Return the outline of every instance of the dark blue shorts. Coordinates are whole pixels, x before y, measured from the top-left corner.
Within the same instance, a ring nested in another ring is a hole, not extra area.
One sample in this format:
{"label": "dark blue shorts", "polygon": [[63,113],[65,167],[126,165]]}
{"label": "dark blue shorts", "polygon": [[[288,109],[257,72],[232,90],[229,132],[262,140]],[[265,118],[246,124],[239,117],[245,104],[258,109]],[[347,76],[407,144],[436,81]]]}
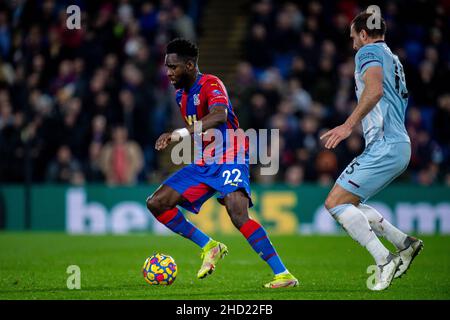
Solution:
{"label": "dark blue shorts", "polygon": [[217,192],[219,193],[218,200],[223,206],[223,198],[228,194],[242,189],[249,199],[249,207],[254,206],[251,199],[249,164],[216,164],[201,166],[194,164],[190,164],[175,173],[165,180],[162,184],[172,188],[182,195],[185,200],[180,206],[194,213],[198,213],[202,205]]}

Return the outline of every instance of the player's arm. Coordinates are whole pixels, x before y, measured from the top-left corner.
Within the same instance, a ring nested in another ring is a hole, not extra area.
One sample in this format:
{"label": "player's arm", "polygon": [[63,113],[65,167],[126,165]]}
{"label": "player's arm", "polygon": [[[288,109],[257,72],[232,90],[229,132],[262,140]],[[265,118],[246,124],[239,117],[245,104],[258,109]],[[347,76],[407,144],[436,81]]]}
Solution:
{"label": "player's arm", "polygon": [[356,125],[371,111],[383,95],[383,72],[381,66],[374,66],[368,68],[363,75],[363,79],[365,86],[360,98],[358,104],[352,113],[347,119],[345,123],[330,130],[320,137],[320,139],[326,139],[325,148],[329,149],[334,148],[343,140],[347,138],[351,133]]}
{"label": "player's arm", "polygon": [[171,142],[176,142],[186,136],[193,134],[196,127],[200,127],[201,122],[201,131],[205,132],[209,129],[218,127],[223,124],[227,122],[228,109],[226,105],[216,105],[211,108],[209,113],[200,120],[195,122],[191,125],[185,128],[179,129],[172,132],[170,139]]}
{"label": "player's arm", "polygon": [[[210,109],[210,113],[196,123],[201,122],[202,128],[202,133],[212,128],[216,128],[223,124],[227,122],[228,108],[224,105],[217,105]],[[186,136],[190,135],[194,133],[194,124],[189,126],[185,128],[177,129],[170,133],[165,133],[160,136],[157,141],[155,145],[156,150],[160,150],[164,149],[172,142],[176,142]]]}
{"label": "player's arm", "polygon": [[172,141],[177,141],[185,136],[193,134],[195,129],[201,126],[201,131],[205,132],[209,129],[219,127],[227,122],[228,112],[228,97],[225,89],[222,83],[213,80],[205,83],[204,88],[204,98],[206,98],[205,102],[207,106],[208,112],[202,119],[189,126],[186,128],[175,130],[172,136]]}
{"label": "player's arm", "polygon": [[352,113],[348,118],[345,123],[352,129],[371,111],[381,98],[383,95],[383,72],[381,66],[375,66],[367,69],[363,76],[363,80],[365,84],[365,87],[361,95],[358,105]]}
{"label": "player's arm", "polygon": [[[228,112],[228,98],[223,87],[219,83],[211,82],[206,88],[206,93],[209,113],[199,121],[197,121],[197,127],[201,121],[202,133],[212,128],[216,128],[227,122]],[[177,129],[170,133],[165,133],[160,136],[155,145],[155,149],[160,150],[165,149],[171,142],[177,142],[183,138],[194,133],[195,123],[185,128]]]}
{"label": "player's arm", "polygon": [[[202,124],[202,131],[204,132],[212,128],[216,128],[227,122],[228,110],[226,105],[216,105],[210,109],[210,113],[209,113],[200,120]],[[194,124],[188,127],[189,134],[195,133],[194,132],[194,128],[195,122]]]}

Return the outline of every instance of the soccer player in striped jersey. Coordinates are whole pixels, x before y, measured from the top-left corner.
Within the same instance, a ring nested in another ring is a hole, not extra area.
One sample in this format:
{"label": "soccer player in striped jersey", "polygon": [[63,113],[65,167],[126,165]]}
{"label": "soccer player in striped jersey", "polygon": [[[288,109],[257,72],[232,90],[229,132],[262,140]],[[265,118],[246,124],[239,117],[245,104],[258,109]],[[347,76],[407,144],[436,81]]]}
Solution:
{"label": "soccer player in striped jersey", "polygon": [[[229,139],[233,139],[228,132],[239,129],[239,122],[234,112],[225,87],[221,80],[215,76],[200,73],[198,67],[198,47],[186,39],[175,39],[168,44],[165,59],[168,77],[176,89],[176,100],[186,124],[185,128],[162,134],[158,139],[155,146],[157,150],[164,150],[169,144],[194,133],[194,124],[201,124],[203,133],[212,128],[220,131],[224,143],[214,146],[210,152],[215,158],[213,163],[206,163],[202,157],[196,162],[186,166],[165,180],[157,191],[147,199],[147,207],[157,220],[174,232],[192,241],[202,249],[203,262],[197,275],[201,279],[212,273],[220,259],[229,252],[224,244],[214,240],[188,221],[177,206],[184,208],[197,214],[202,204],[216,193],[219,193],[218,201],[225,206],[233,224],[239,230],[259,256],[267,263],[274,273],[274,278],[263,286],[267,288],[293,287],[298,285],[297,279],[287,270],[276,251],[263,227],[257,222],[249,217],[248,208],[252,206],[249,176],[248,144],[228,146]],[[238,162],[239,152],[245,155],[243,163]],[[201,142],[201,147],[206,152],[207,143]]]}

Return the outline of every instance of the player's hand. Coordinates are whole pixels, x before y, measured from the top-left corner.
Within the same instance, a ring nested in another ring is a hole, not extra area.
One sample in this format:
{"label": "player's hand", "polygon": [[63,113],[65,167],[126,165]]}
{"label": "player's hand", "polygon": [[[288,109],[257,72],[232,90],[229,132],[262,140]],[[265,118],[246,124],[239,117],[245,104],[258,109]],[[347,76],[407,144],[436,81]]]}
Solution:
{"label": "player's hand", "polygon": [[171,141],[171,134],[173,133],[163,133],[157,140],[155,144],[155,149],[159,151],[164,149],[168,146]]}
{"label": "player's hand", "polygon": [[325,143],[325,148],[330,149],[334,149],[340,142],[348,137],[349,137],[352,132],[352,128],[349,126],[345,124],[338,126],[327,132],[320,137],[321,141],[323,139],[327,139]]}

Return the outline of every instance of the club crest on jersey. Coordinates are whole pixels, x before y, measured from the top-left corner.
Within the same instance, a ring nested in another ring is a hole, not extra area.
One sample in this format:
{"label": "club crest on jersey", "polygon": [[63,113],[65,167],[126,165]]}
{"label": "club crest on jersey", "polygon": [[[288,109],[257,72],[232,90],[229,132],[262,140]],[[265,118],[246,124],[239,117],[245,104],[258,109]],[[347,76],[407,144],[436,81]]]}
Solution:
{"label": "club crest on jersey", "polygon": [[199,94],[194,94],[193,98],[194,100],[194,105],[196,106],[200,105],[200,103]]}

